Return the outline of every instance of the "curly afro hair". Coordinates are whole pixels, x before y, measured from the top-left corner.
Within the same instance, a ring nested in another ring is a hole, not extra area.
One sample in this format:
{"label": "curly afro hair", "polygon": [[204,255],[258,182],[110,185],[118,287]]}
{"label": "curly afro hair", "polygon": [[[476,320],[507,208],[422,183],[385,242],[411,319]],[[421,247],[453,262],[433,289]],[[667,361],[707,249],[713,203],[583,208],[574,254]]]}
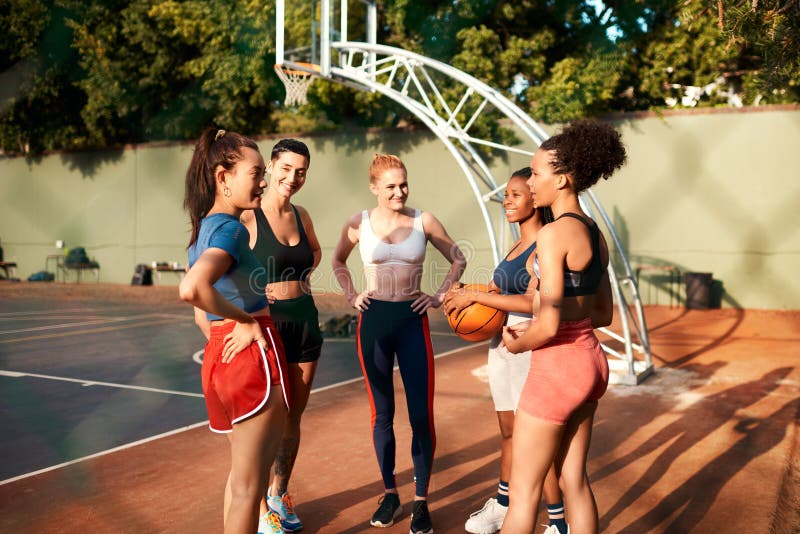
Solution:
{"label": "curly afro hair", "polygon": [[572,176],[576,192],[580,192],[592,186],[601,178],[607,179],[626,162],[627,157],[620,133],[610,125],[594,120],[579,120],[570,123],[562,132],[548,139],[540,145],[541,149],[553,152],[550,163],[557,174],[568,174]]}

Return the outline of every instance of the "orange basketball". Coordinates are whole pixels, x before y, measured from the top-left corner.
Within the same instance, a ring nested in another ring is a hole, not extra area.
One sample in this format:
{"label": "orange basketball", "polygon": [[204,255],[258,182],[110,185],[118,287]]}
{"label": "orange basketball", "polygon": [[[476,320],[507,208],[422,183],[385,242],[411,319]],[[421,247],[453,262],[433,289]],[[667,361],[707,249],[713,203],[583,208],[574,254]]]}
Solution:
{"label": "orange basketball", "polygon": [[[454,312],[448,316],[448,321],[451,328],[458,336],[465,340],[474,342],[487,340],[499,332],[505,324],[507,313],[478,303],[473,303],[458,313]],[[487,292],[489,288],[486,284],[466,284],[463,289]]]}

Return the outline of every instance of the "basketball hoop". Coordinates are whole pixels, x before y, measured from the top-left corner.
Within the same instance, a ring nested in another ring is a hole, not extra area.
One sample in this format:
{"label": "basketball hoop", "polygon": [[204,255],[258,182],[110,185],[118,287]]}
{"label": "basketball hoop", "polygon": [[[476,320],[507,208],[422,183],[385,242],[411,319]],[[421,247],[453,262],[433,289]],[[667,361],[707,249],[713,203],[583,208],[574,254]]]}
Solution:
{"label": "basketball hoop", "polygon": [[275,64],[274,70],[285,86],[286,92],[286,97],[283,103],[287,106],[302,105],[307,104],[307,91],[314,79],[314,74],[310,71],[319,72],[320,66],[307,63],[295,63],[293,64],[310,70],[308,71],[292,69],[284,64]]}

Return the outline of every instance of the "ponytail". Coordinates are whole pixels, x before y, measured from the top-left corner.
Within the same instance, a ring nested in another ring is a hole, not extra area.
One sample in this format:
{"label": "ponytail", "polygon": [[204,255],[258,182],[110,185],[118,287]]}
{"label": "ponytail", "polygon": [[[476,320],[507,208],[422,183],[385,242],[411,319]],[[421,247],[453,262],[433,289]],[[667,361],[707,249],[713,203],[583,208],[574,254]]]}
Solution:
{"label": "ponytail", "polygon": [[211,127],[203,131],[195,146],[194,151],[185,179],[185,196],[183,206],[188,211],[192,227],[189,246],[193,245],[197,240],[202,219],[208,214],[214,204],[216,193],[215,170],[220,166],[229,171],[242,159],[242,148],[247,147],[258,151],[258,147],[254,141],[237,133]]}

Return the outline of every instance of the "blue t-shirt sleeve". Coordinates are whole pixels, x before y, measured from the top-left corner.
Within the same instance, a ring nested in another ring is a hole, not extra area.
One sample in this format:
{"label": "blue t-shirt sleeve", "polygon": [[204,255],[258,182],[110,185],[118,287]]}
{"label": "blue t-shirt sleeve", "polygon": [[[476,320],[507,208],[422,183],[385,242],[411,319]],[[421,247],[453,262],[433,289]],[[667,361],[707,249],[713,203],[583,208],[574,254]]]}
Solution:
{"label": "blue t-shirt sleeve", "polygon": [[249,234],[246,229],[239,221],[230,221],[226,221],[215,230],[210,237],[208,244],[208,248],[219,248],[231,255],[234,260],[233,268],[240,262],[240,253],[242,249],[242,245],[249,247]]}

